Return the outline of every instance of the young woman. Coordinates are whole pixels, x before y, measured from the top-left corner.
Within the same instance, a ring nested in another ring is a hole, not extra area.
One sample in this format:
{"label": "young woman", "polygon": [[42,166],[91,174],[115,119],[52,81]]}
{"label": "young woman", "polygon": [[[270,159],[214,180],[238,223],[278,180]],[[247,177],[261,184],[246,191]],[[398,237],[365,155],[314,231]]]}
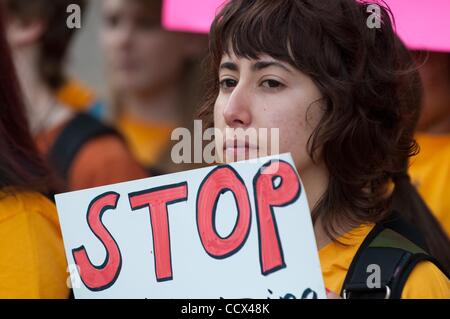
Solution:
{"label": "young woman", "polygon": [[173,129],[180,126],[192,125],[194,105],[198,105],[195,92],[197,86],[196,67],[207,46],[206,36],[167,31],[162,28],[162,0],[102,0],[102,17],[103,21],[100,40],[103,47],[112,99],[112,120],[127,140],[135,156],[142,165],[156,172],[179,170],[179,167],[171,167],[167,164],[172,162],[166,158],[170,152],[171,134]]}
{"label": "young woman", "polygon": [[[419,113],[420,95],[420,82],[408,52],[395,36],[387,9],[381,7],[381,28],[370,28],[367,22],[371,17],[366,4],[352,0],[231,0],[216,17],[210,32],[209,84],[205,102],[200,113],[203,118],[225,134],[227,128],[279,128],[279,149],[281,153],[290,152],[304,184],[315,225],[315,233],[326,287],[333,292],[345,294],[344,283],[362,243],[382,224],[394,216],[391,207],[393,196],[417,199],[417,194],[413,193],[404,171],[408,158],[417,152],[413,134]],[[424,260],[411,268],[398,296],[402,298],[450,298],[450,281],[435,264]],[[448,239],[439,228],[419,229],[427,244],[436,243],[433,238],[440,238],[437,244],[428,248],[436,257],[449,256]],[[252,150],[248,147],[225,146],[223,140],[216,140],[217,150],[224,150],[231,155],[249,156]],[[428,213],[414,209],[414,211],[398,212],[409,220],[417,220],[417,213],[432,218]],[[390,290],[387,284],[384,298],[390,296]],[[387,262],[387,258],[382,255],[380,262]]]}
{"label": "young woman", "polygon": [[78,112],[68,97],[72,96],[67,91],[68,82],[65,70],[65,64],[69,47],[77,30],[67,28],[67,7],[73,3],[84,9],[85,0],[65,0],[61,1],[41,0],[30,1],[22,0],[0,0],[1,5],[5,7],[7,37],[11,48],[20,83],[26,98],[27,115],[32,133],[40,151],[48,160],[52,169],[58,173],[58,177],[62,180],[62,191],[76,190],[122,182],[130,180],[148,177],[148,173],[135,160],[123,139],[110,128],[104,125],[94,117]]}
{"label": "young woman", "polygon": [[[0,263],[0,298],[68,298],[69,290],[66,283],[68,276],[65,255],[56,210],[53,204],[42,194],[51,191],[51,180],[49,172],[39,156],[28,128],[24,107],[20,97],[12,60],[4,35],[3,28],[0,28],[0,68],[1,72],[0,83]],[[0,26],[3,21],[0,14]]]}

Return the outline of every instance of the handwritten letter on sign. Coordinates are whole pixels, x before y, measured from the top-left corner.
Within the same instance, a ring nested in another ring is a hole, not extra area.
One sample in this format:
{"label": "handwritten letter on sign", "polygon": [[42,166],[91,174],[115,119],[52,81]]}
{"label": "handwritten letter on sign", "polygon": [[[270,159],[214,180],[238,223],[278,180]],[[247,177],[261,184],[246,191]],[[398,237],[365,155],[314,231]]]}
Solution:
{"label": "handwritten letter on sign", "polygon": [[272,157],[206,168],[68,193],[56,195],[56,199],[75,298],[272,298],[326,298],[310,214],[304,190],[290,155]]}

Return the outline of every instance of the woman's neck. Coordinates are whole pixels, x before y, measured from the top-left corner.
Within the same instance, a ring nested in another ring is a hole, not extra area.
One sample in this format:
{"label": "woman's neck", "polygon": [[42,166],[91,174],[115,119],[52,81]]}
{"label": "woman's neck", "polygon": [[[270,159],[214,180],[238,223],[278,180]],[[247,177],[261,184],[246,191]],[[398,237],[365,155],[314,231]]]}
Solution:
{"label": "woman's neck", "polygon": [[[310,207],[311,214],[315,208],[326,191],[328,184],[328,173],[326,168],[324,164],[317,165],[313,165],[307,168],[303,169],[299,169],[299,173],[304,187],[307,198],[309,209]],[[320,219],[317,219],[314,225],[314,229],[316,240],[317,245],[319,249],[323,247],[330,242],[330,238],[326,234],[322,225]]]}
{"label": "woman's neck", "polygon": [[124,108],[124,113],[136,118],[149,122],[172,123],[178,123],[181,121],[181,117],[179,105],[181,100],[180,95],[180,91],[176,86],[171,86],[159,92],[136,92],[123,95],[123,99],[122,103]]}
{"label": "woman's neck", "polygon": [[58,102],[54,93],[44,82],[41,77],[37,68],[37,54],[35,50],[24,50],[19,52],[15,52],[14,57],[15,64],[19,80],[23,93],[27,116],[31,131],[35,135],[47,130],[59,124],[69,117],[71,112]]}
{"label": "woman's neck", "polygon": [[[299,170],[304,188],[307,195],[307,199],[311,212],[311,213],[318,204],[328,188],[329,180],[329,174],[324,163],[316,165],[306,169]],[[315,220],[314,227],[314,231],[318,250],[319,250],[329,244],[333,240],[327,233],[321,217],[320,216]],[[339,225],[333,225],[337,232],[338,236],[342,235],[351,230],[351,226]]]}

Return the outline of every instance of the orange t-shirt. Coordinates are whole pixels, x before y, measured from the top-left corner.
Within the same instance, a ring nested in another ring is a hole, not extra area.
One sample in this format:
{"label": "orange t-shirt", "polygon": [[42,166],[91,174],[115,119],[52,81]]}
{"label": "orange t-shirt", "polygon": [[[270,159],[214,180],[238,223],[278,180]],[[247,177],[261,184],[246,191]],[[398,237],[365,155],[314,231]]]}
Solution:
{"label": "orange t-shirt", "polygon": [[124,114],[118,120],[116,125],[120,132],[122,133],[128,144],[132,153],[139,163],[145,167],[152,167],[157,166],[163,154],[167,151],[171,141],[171,133],[176,124],[169,123],[147,122],[128,115]]}
{"label": "orange t-shirt", "polygon": [[[83,145],[73,160],[68,176],[67,186],[68,190],[78,190],[144,178],[148,177],[148,174],[135,160],[124,142],[116,136],[110,135],[95,138]],[[66,124],[66,122],[39,135],[36,140],[41,153],[47,156],[48,152]]]}
{"label": "orange t-shirt", "polygon": [[96,97],[93,91],[84,85],[80,82],[72,79],[66,81],[62,87],[56,92],[56,96],[58,100],[63,104],[67,106],[71,109],[75,111],[88,111],[88,109],[94,102]]}

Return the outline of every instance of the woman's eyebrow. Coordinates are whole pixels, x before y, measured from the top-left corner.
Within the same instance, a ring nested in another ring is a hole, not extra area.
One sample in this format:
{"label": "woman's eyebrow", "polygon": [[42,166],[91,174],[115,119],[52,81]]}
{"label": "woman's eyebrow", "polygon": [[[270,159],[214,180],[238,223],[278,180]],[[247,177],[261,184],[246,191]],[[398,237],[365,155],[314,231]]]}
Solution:
{"label": "woman's eyebrow", "polygon": [[225,62],[221,64],[219,69],[221,70],[225,69],[233,71],[238,71],[238,67],[235,63],[231,62]]}
{"label": "woman's eyebrow", "polygon": [[292,71],[284,65],[282,63],[275,61],[257,61],[252,67],[253,71],[259,71],[265,68],[267,68],[273,66],[281,68],[286,71],[290,73],[292,73]]}

